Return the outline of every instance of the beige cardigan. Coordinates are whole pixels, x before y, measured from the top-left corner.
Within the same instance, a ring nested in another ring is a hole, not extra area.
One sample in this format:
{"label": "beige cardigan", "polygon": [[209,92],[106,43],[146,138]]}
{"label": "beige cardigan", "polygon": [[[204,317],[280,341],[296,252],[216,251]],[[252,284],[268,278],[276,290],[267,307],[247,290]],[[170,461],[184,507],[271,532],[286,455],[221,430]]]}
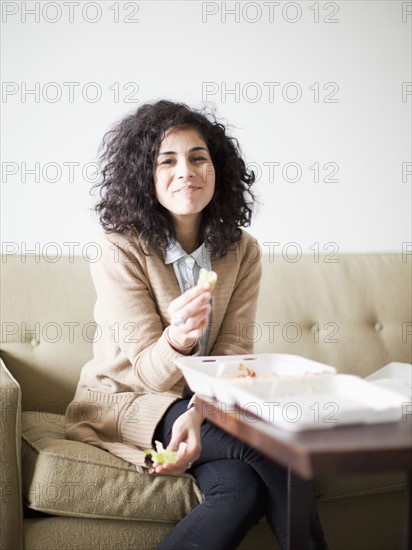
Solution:
{"label": "beige cardigan", "polygon": [[[66,413],[65,425],[67,438],[88,443],[104,449],[136,465],[138,471],[144,471],[145,465],[144,449],[152,447],[152,437],[157,424],[170,404],[183,396],[184,378],[173,360],[182,356],[170,346],[165,337],[165,328],[171,323],[166,309],[171,301],[181,294],[172,264],[165,266],[163,253],[157,251],[146,257],[137,245],[137,238],[118,233],[104,233],[96,240],[101,249],[101,257],[91,264],[91,271],[97,294],[94,316],[97,326],[94,348],[94,357],[83,367],[75,396]],[[212,258],[212,269],[218,273],[218,281],[213,296],[211,324],[205,355],[227,355],[253,353],[251,325],[254,321],[261,273],[260,250],[256,240],[243,230],[241,239],[233,250],[222,258]]]}

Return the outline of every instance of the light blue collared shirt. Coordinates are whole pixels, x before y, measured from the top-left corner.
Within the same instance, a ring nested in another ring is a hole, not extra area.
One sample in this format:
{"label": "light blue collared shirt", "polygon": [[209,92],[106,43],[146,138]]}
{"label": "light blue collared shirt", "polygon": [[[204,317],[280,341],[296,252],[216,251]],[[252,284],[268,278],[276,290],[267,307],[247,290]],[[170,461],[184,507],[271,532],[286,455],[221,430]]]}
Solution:
{"label": "light blue collared shirt", "polygon": [[[206,246],[203,244],[189,255],[185,252],[179,243],[176,240],[171,247],[166,250],[165,257],[165,264],[173,264],[174,271],[182,293],[196,285],[199,277],[200,267],[211,271],[211,263],[210,254]],[[209,333],[211,317],[210,315],[207,329],[199,341],[201,347],[200,351],[200,355],[205,355],[206,345]]]}

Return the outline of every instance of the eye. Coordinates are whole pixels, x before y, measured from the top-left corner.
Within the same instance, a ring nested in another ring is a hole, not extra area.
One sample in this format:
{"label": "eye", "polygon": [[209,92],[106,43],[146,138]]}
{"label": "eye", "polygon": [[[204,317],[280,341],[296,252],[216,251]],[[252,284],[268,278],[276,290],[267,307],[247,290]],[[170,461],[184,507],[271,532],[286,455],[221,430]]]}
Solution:
{"label": "eye", "polygon": [[166,158],[159,162],[159,165],[166,165],[171,164],[175,161],[174,160],[170,158]]}
{"label": "eye", "polygon": [[200,155],[196,155],[198,156],[192,157],[192,161],[194,162],[198,162],[207,161],[207,160],[204,156]]}

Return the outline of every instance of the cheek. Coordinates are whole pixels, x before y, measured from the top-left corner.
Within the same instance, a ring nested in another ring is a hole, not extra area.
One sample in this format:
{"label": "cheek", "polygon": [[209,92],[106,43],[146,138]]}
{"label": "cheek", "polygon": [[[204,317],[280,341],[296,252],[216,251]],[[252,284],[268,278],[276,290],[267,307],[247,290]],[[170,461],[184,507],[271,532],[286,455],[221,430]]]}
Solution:
{"label": "cheek", "polygon": [[207,193],[209,202],[212,200],[215,193],[216,188],[215,183],[215,178],[210,176],[207,181]]}
{"label": "cheek", "polygon": [[156,192],[161,190],[167,183],[169,179],[167,174],[163,171],[158,171],[155,175],[154,181]]}
{"label": "cheek", "polygon": [[213,165],[208,175],[208,182],[211,187],[215,188],[216,179],[216,175]]}
{"label": "cheek", "polygon": [[202,180],[208,184],[209,185],[214,185],[215,181],[215,170],[212,164],[207,164],[202,166]]}

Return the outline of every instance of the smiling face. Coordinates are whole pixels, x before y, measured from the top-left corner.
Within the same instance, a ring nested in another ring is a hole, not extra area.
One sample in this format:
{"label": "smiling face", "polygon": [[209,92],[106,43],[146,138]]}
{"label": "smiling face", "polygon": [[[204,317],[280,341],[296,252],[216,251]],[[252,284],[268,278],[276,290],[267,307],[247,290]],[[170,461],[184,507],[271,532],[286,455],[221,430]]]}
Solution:
{"label": "smiling face", "polygon": [[215,172],[209,151],[205,142],[198,132],[190,127],[183,129],[171,129],[167,131],[165,137],[161,143],[155,167],[155,190],[157,199],[169,212],[175,224],[193,224],[194,228],[198,226],[203,210],[212,199],[215,188]]}

